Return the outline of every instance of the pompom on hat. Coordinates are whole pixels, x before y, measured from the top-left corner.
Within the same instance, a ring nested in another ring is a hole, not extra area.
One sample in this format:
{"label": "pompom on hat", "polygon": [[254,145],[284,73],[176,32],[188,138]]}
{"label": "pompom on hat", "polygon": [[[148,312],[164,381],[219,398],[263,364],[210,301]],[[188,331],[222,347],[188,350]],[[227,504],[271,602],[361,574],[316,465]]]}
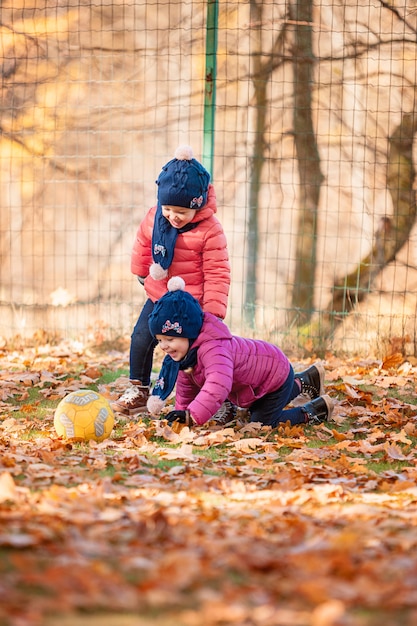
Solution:
{"label": "pompom on hat", "polygon": [[210,181],[210,175],[206,169],[193,156],[193,151],[191,147],[187,145],[181,145],[176,149],[174,158],[164,166],[156,182],[158,186],[158,203],[161,207],[163,205],[178,206],[198,210],[204,207],[207,201],[208,192],[208,188]]}
{"label": "pompom on hat", "polygon": [[196,339],[200,333],[203,322],[203,312],[199,303],[192,295],[185,291],[185,281],[180,277],[172,277],[167,283],[168,292],[157,301],[151,314],[148,321],[150,331],[153,336],[160,335],[179,337],[183,337],[192,340]]}

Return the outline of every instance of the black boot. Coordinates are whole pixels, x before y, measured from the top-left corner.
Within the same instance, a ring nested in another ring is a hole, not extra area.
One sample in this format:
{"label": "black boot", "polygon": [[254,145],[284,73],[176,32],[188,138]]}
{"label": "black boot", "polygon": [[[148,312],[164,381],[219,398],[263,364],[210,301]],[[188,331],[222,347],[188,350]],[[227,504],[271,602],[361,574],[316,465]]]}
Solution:
{"label": "black boot", "polygon": [[233,403],[226,399],[225,401],[211,419],[215,421],[217,425],[225,426],[233,423],[236,418],[237,411],[237,407]]}
{"label": "black boot", "polygon": [[334,401],[327,395],[323,395],[307,403],[301,407],[305,414],[307,424],[312,425],[318,425],[325,421],[329,421],[334,409]]}
{"label": "black boot", "polygon": [[301,394],[304,394],[308,396],[312,399],[318,398],[324,394],[324,387],[325,371],[323,366],[319,363],[312,366],[306,370],[295,374],[295,379],[299,380],[301,384]]}

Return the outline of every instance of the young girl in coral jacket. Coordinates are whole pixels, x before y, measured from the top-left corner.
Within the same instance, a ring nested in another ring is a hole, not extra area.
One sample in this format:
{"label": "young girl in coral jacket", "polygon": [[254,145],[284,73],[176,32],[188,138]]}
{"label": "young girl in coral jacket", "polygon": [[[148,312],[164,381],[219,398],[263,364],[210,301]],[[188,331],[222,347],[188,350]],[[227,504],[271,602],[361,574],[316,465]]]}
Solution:
{"label": "young girl in coral jacket", "polygon": [[122,395],[113,405],[114,409],[128,415],[134,415],[146,409],[153,358],[156,341],[149,331],[148,318],[157,300],[167,291],[167,282],[171,276],[180,275],[186,280],[188,290],[199,302],[203,310],[223,319],[226,314],[230,281],[230,268],[226,238],[221,224],[215,215],[217,211],[215,191],[210,182],[210,176],[206,169],[195,159],[190,146],[179,146],[174,158],[163,167],[157,181],[157,205],[150,209],[139,226],[133,248],[131,260],[131,271],[144,286],[147,298],[131,335],[130,358],[130,385]]}

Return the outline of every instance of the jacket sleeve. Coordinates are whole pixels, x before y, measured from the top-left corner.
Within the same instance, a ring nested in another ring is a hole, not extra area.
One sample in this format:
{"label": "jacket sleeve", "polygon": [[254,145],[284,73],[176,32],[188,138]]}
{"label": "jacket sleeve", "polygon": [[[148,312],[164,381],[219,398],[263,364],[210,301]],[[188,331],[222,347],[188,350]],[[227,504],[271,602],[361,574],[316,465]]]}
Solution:
{"label": "jacket sleeve", "polygon": [[200,426],[210,420],[227,398],[231,390],[233,381],[233,357],[227,350],[220,350],[216,342],[211,344],[199,347],[199,354],[198,358],[203,370],[204,383],[200,388],[192,382],[190,375],[180,372],[177,379],[176,396],[176,409],[184,410],[188,409],[194,421]]}
{"label": "jacket sleeve", "polygon": [[144,277],[148,276],[149,272],[149,268],[153,261],[152,258],[152,234],[156,207],[152,207],[148,212],[138,228],[133,246],[131,258],[131,270],[134,275]]}
{"label": "jacket sleeve", "polygon": [[183,373],[185,372],[179,371],[177,379],[175,393],[175,409],[180,410],[186,410],[190,404],[199,392],[199,387],[193,383],[190,375]]}
{"label": "jacket sleeve", "polygon": [[212,226],[206,233],[202,254],[202,258],[204,281],[204,289],[202,305],[203,311],[211,313],[219,318],[224,319],[226,314],[230,284],[230,266],[227,245],[227,240],[220,222],[214,217]]}

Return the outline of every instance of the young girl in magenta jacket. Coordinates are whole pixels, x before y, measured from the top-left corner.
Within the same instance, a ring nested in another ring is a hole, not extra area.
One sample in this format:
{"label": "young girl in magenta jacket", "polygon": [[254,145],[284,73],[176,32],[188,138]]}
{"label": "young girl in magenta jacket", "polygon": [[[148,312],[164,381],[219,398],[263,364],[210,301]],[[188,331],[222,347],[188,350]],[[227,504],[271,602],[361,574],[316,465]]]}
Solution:
{"label": "young girl in magenta jacket", "polygon": [[[168,291],[155,305],[149,320],[150,331],[166,354],[158,380],[148,401],[148,412],[158,415],[176,383],[175,409],[166,416],[169,421],[178,420],[184,423],[202,425],[212,418],[226,399],[237,405],[250,411],[251,420],[273,427],[288,420],[292,424],[318,424],[330,418],[334,407],[333,400],[327,395],[323,395],[324,370],[318,364],[296,375],[287,357],[278,347],[265,341],[248,339],[232,335],[225,323],[209,312],[204,312],[196,299],[184,290],[185,284],[181,277],[173,277],[168,284]],[[287,405],[302,393],[309,395],[311,400],[302,406],[286,409]]]}

